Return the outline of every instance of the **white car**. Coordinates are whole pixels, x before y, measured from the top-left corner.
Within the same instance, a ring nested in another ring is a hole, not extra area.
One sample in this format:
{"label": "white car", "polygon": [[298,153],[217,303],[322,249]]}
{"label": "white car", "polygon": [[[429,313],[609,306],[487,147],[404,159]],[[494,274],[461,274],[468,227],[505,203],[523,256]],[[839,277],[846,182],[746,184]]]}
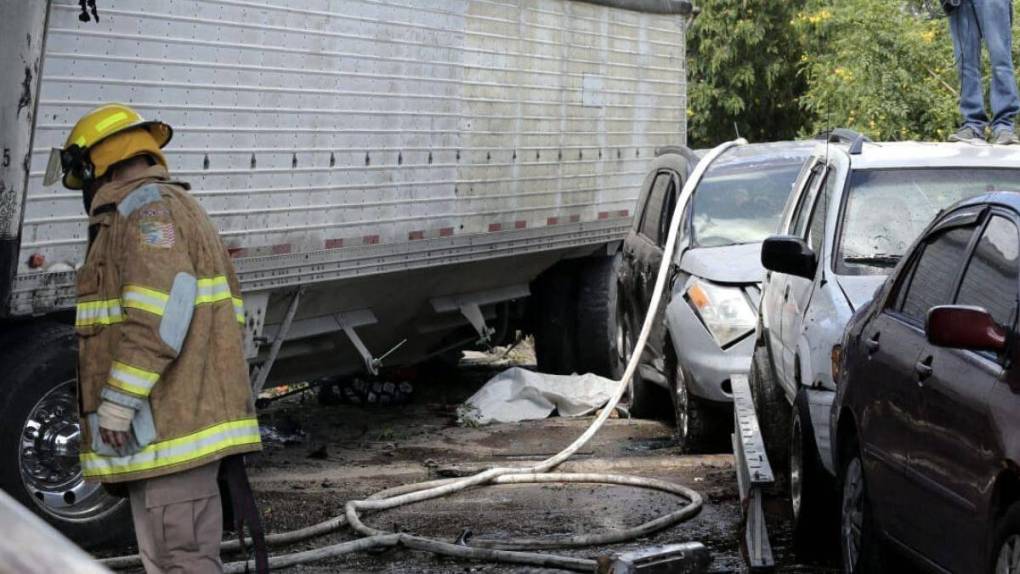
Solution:
{"label": "white car", "polygon": [[832,373],[840,361],[843,330],[854,312],[868,302],[915,238],[942,209],[960,200],[994,189],[1020,189],[1020,150],[1003,146],[913,142],[874,143],[861,136],[848,139],[844,136],[818,145],[802,171],[784,211],[779,234],[764,240],[761,262],[768,271],[763,284],[750,384],[772,467],[781,473],[788,469],[796,548],[810,553],[821,537],[833,531],[826,528],[836,515],[830,435],[830,411],[838,382]]}

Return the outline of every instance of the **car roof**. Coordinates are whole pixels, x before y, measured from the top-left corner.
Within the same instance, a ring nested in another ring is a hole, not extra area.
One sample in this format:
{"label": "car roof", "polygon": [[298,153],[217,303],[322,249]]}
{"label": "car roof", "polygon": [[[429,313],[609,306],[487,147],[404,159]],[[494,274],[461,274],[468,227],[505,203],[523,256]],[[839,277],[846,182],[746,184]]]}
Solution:
{"label": "car roof", "polygon": [[[1020,168],[1020,146],[975,145],[962,143],[912,142],[865,142],[860,154],[849,155],[853,169],[869,169],[927,167],[943,167]],[[833,147],[848,154],[849,146],[844,143],[830,143],[830,152]],[[826,154],[825,143],[815,145],[814,155]]]}
{"label": "car roof", "polygon": [[716,159],[711,166],[714,169],[720,167],[739,167],[743,165],[756,165],[766,163],[802,163],[808,159],[815,148],[817,142],[811,141],[784,141],[780,142],[754,143],[731,147]]}

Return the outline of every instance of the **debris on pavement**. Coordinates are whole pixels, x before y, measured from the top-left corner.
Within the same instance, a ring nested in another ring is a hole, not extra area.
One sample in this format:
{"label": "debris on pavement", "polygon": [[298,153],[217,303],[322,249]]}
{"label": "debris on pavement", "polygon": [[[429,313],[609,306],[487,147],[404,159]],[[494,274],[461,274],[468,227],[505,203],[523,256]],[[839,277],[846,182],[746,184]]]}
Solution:
{"label": "debris on pavement", "polygon": [[320,400],[323,404],[332,405],[346,404],[355,405],[393,405],[406,403],[411,399],[414,390],[412,384],[406,381],[396,383],[389,381],[376,380],[372,381],[359,378],[322,381],[322,390],[320,394]]}
{"label": "debris on pavement", "polygon": [[575,417],[589,415],[607,403],[617,386],[617,382],[593,374],[577,375],[552,375],[534,372],[520,367],[515,367],[501,372],[492,378],[458,409],[458,422],[463,426],[478,426],[496,422],[504,423],[543,419],[555,412],[562,417]]}

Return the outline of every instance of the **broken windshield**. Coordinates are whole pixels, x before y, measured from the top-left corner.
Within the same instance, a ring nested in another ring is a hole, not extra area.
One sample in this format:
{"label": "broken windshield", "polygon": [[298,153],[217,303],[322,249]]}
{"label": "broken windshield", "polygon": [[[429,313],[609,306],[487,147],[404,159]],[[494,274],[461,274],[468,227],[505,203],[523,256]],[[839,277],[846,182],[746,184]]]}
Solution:
{"label": "broken windshield", "polygon": [[961,200],[991,191],[1020,189],[1020,169],[950,168],[919,168],[912,169],[858,170],[853,173],[843,216],[842,233],[837,260],[837,273],[858,275],[881,275],[888,274],[912,243],[939,211]]}
{"label": "broken windshield", "polygon": [[745,243],[760,242],[776,232],[785,204],[802,166],[802,162],[785,162],[781,163],[729,166],[714,169],[701,180],[694,194],[692,212],[693,234],[693,244],[702,247],[715,247]]}

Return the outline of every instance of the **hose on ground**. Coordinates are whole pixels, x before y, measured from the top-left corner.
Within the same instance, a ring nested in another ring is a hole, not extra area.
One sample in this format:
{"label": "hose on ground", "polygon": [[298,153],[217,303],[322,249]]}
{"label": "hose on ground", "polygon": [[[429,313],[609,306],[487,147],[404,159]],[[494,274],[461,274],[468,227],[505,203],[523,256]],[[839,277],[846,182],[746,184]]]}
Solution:
{"label": "hose on ground", "polygon": [[[346,502],[344,514],[302,529],[267,536],[267,544],[274,546],[286,545],[337,531],[346,524],[365,537],[301,552],[271,556],[270,567],[281,568],[370,549],[397,546],[459,558],[594,572],[596,560],[533,552],[532,549],[566,548],[617,543],[650,534],[697,515],[702,507],[703,499],[699,493],[682,485],[660,480],[623,475],[604,474],[555,473],[551,471],[570,458],[596,434],[608,419],[625,393],[636,370],[654,324],[673,260],[682,214],[692,195],[695,184],[714,159],[731,147],[744,144],[745,140],[738,140],[715,147],[699,163],[684,185],[671,218],[666,244],[646,317],[626,368],[613,395],[587,429],[562,451],[531,467],[493,467],[471,476],[430,481],[387,489],[365,499]],[[363,524],[361,512],[378,512],[450,495],[480,486],[533,483],[589,483],[622,485],[656,490],[672,494],[687,502],[679,509],[637,526],[596,534],[548,538],[524,538],[508,539],[474,538],[466,545],[449,543],[403,533],[386,532]],[[135,567],[141,564],[139,556],[126,556],[101,560],[109,568]],[[245,572],[254,567],[253,560],[225,564],[225,572]],[[241,548],[238,540],[224,542],[220,550],[231,551]]]}

